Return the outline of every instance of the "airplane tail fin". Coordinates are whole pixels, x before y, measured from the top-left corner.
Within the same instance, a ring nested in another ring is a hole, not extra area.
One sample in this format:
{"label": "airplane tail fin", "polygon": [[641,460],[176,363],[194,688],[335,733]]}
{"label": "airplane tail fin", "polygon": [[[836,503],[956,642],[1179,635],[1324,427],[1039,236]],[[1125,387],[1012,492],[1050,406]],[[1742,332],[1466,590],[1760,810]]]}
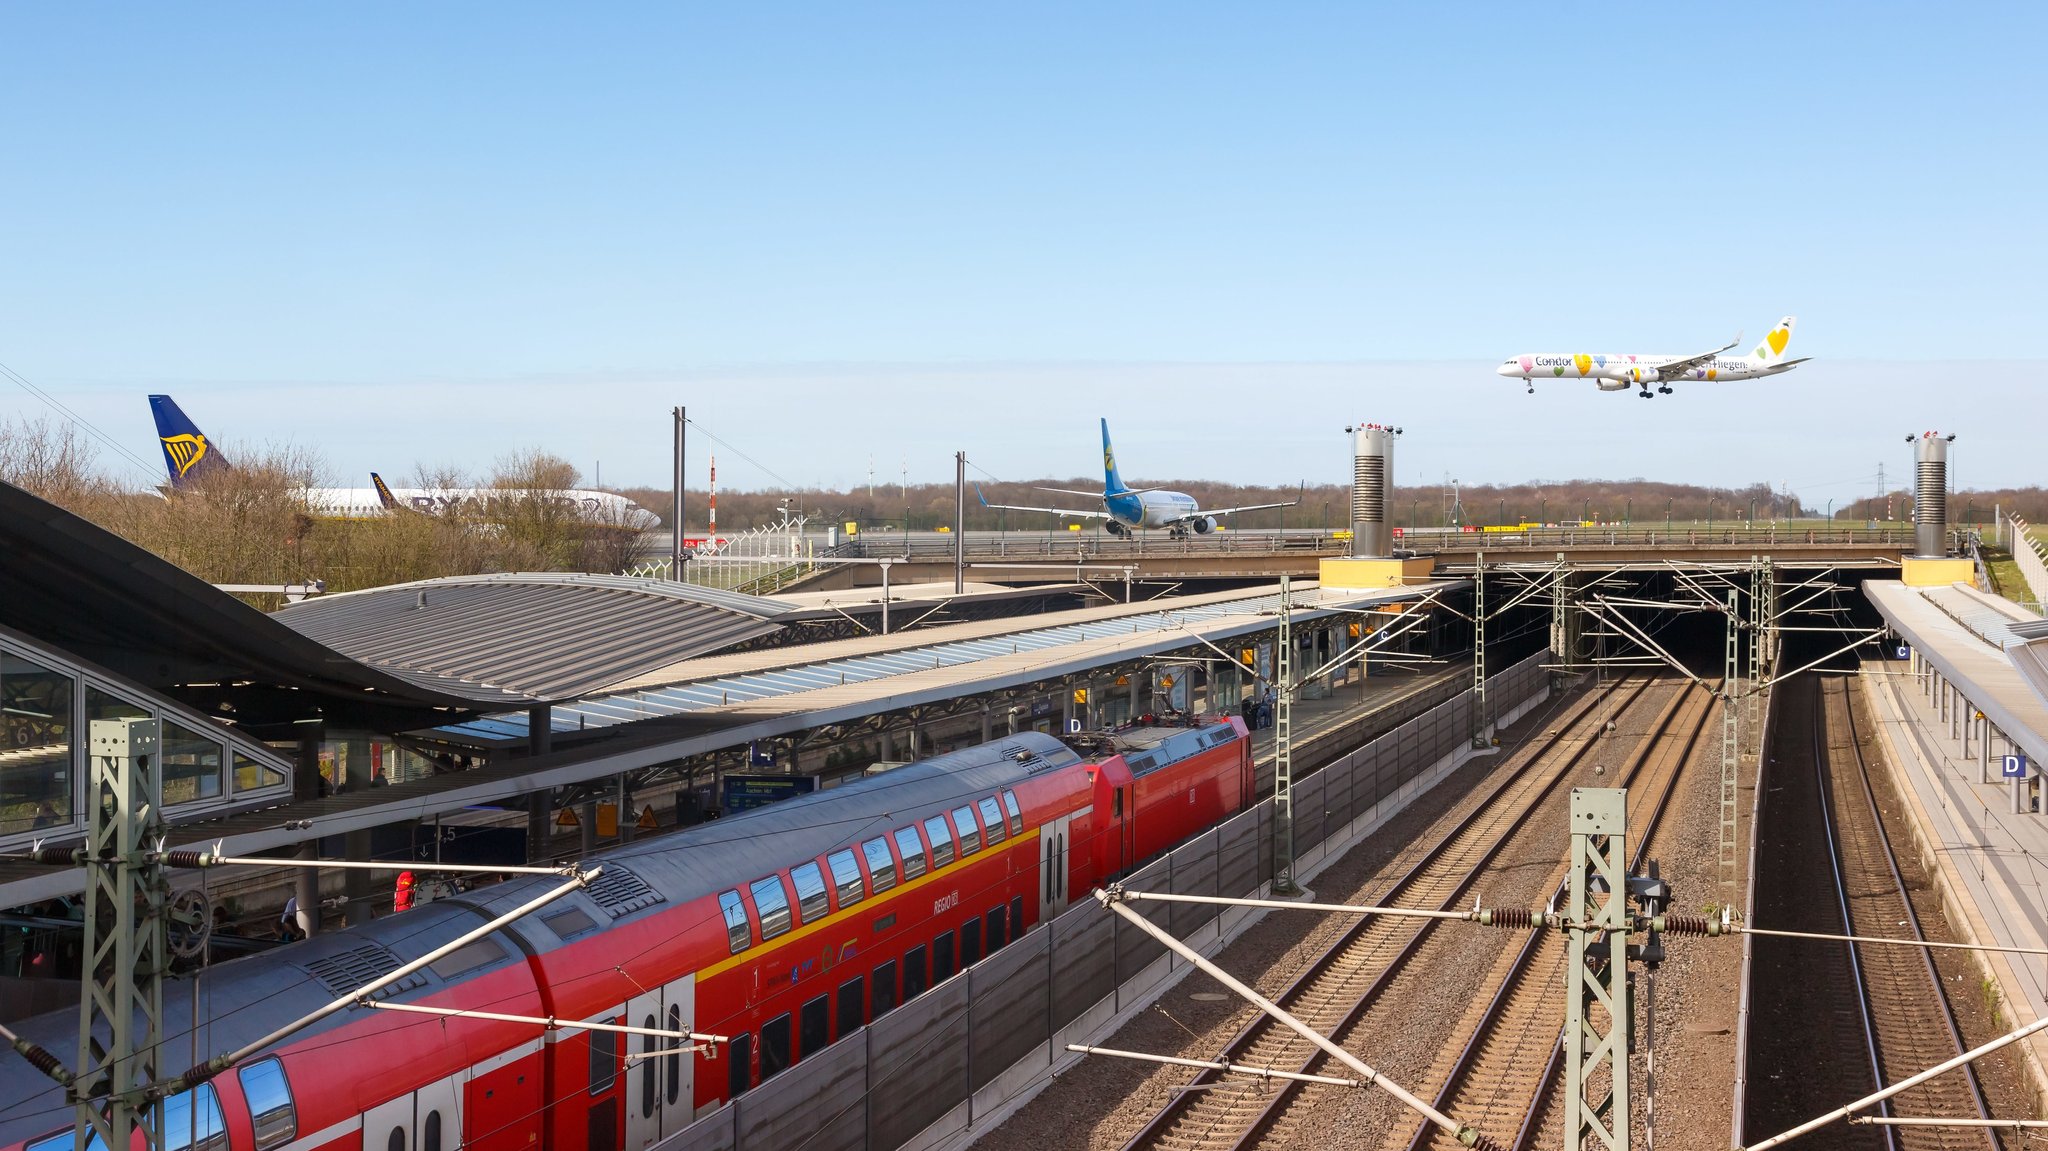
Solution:
{"label": "airplane tail fin", "polygon": [[1104,496],[1120,494],[1128,491],[1119,474],[1115,460],[1106,418],[1102,418],[1101,422],[1104,474]]}
{"label": "airplane tail fin", "polygon": [[369,474],[381,506],[388,510],[399,510],[401,505],[387,484],[377,472],[373,471]]}
{"label": "airplane tail fin", "polygon": [[229,467],[228,463],[213,444],[182,411],[169,395],[150,395],[149,400],[172,488],[181,488],[190,481]]}
{"label": "airplane tail fin", "polygon": [[1794,329],[1796,316],[1785,316],[1768,333],[1752,354],[1767,364],[1774,364],[1782,361]]}

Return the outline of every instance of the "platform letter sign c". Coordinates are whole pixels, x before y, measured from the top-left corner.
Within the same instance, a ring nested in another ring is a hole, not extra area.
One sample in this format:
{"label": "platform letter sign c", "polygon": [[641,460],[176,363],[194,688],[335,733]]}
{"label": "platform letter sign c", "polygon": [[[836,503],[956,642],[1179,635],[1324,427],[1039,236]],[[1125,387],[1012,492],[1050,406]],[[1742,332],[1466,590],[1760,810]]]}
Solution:
{"label": "platform letter sign c", "polygon": [[2027,775],[2027,760],[2025,754],[2007,754],[2002,757],[2001,767],[2002,777],[2012,779],[2024,779]]}
{"label": "platform letter sign c", "polygon": [[1900,644],[1895,649],[1895,659],[1904,660],[1910,658],[1910,649],[1908,645]]}

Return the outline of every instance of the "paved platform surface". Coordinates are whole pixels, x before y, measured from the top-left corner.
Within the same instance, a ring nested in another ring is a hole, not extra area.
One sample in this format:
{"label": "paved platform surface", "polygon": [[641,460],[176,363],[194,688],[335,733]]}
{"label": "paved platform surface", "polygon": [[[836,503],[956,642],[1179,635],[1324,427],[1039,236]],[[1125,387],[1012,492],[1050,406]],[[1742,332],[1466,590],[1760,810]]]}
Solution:
{"label": "paved platform surface", "polygon": [[[1954,924],[1980,943],[2023,948],[2048,948],[2048,817],[2030,810],[2014,813],[2010,782],[1983,783],[1977,742],[1973,741],[1968,756],[1906,663],[1872,661],[1862,665],[1864,686],[1894,779],[1916,828],[1923,859],[1939,877]],[[2016,1027],[2048,1016],[2048,956],[1981,953],[1980,963],[2002,989],[2008,1022]],[[2038,1090],[2048,1094],[2048,1039],[2036,1036],[2030,1063]],[[1894,843],[1898,851],[1912,850],[1907,843]]]}

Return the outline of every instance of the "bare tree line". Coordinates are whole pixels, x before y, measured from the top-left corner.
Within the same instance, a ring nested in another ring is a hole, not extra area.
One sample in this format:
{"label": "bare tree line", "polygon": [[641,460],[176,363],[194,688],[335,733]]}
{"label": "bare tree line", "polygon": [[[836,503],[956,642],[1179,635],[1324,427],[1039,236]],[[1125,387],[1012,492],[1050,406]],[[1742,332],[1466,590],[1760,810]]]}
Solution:
{"label": "bare tree line", "polygon": [[50,501],[214,583],[291,584],[321,579],[332,592],[438,577],[508,571],[620,571],[629,563],[643,533],[623,523],[594,522],[558,494],[579,485],[576,467],[536,448],[499,458],[489,475],[477,481],[452,469],[418,469],[421,488],[503,488],[508,496],[490,502],[488,514],[403,512],[355,519],[322,518],[307,497],[326,471],[316,454],[294,447],[234,451],[235,467],[192,481],[174,493],[132,490],[99,469],[95,448],[71,424],[41,420],[0,420],[0,479]]}

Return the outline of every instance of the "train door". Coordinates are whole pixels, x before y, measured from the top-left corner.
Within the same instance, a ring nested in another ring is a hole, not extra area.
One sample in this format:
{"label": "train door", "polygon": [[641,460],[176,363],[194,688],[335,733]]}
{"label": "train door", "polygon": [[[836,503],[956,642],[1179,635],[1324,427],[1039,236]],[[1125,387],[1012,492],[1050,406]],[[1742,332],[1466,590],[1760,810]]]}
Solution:
{"label": "train door", "polygon": [[[627,1147],[628,1151],[640,1151],[687,1126],[692,1119],[695,1055],[673,1055],[633,1060],[627,1067]],[[694,1028],[694,975],[688,976],[629,1000],[626,1019],[631,1026],[670,1031],[687,1031]],[[630,1053],[641,1055],[686,1046],[686,1041],[639,1035],[626,1036]]]}
{"label": "train door", "polygon": [[1117,870],[1119,873],[1130,870],[1136,866],[1139,859],[1137,841],[1135,783],[1120,788],[1116,803],[1121,816],[1119,839],[1121,856]]}
{"label": "train door", "polygon": [[1049,921],[1068,907],[1070,864],[1068,857],[1068,838],[1072,815],[1041,825],[1039,841],[1041,852],[1040,877],[1041,921]]}

